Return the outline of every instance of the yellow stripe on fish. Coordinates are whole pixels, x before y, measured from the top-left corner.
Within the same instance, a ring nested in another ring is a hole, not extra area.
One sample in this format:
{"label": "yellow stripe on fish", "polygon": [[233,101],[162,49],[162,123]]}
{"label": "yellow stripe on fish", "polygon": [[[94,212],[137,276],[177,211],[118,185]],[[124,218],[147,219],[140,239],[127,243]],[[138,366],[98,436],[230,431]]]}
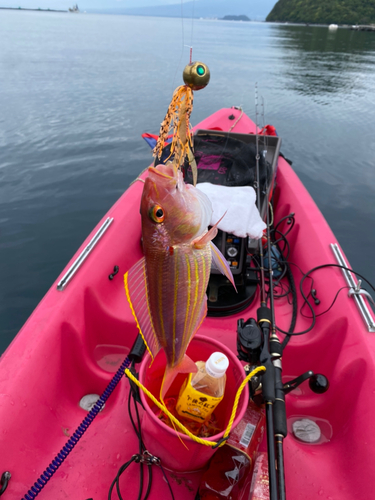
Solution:
{"label": "yellow stripe on fish", "polygon": [[175,362],[175,354],[176,332],[176,319],[177,305],[178,299],[179,277],[179,272],[178,263],[177,252],[177,248],[173,248],[173,253],[175,257],[175,270],[174,268],[175,280],[174,300],[173,309],[173,344],[172,342],[173,349],[172,362],[172,366],[174,366]]}
{"label": "yellow stripe on fish", "polygon": [[160,322],[160,336],[159,340],[162,345],[164,346],[167,344],[167,340],[164,327],[163,304],[163,269],[161,266],[159,270],[158,283],[158,295],[159,311],[158,318]]}
{"label": "yellow stripe on fish", "polygon": [[187,342],[186,341],[187,329],[187,322],[189,317],[190,311],[190,305],[191,283],[191,270],[190,261],[188,255],[185,255],[186,266],[187,272],[187,283],[188,285],[187,300],[185,318],[184,322],[183,339],[183,343]]}
{"label": "yellow stripe on fish", "polygon": [[194,294],[192,310],[190,317],[189,325],[188,330],[191,331],[194,325],[195,321],[195,316],[198,303],[197,299],[198,297],[199,275],[198,271],[197,262],[195,255],[194,254],[192,255],[194,266],[194,268],[193,273],[195,281],[194,282],[195,286],[194,287]]}

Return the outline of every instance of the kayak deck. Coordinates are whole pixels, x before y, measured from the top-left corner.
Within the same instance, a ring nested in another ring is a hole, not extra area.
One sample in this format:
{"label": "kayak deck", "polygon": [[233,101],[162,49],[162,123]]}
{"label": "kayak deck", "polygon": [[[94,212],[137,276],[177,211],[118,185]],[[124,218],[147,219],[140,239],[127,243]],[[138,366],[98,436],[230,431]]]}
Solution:
{"label": "kayak deck", "polygon": [[[85,394],[101,394],[128,353],[138,332],[125,296],[122,276],[142,255],[139,204],[144,183],[136,181],[109,211],[68,264],[67,269],[107,217],[113,217],[113,222],[78,272],[62,292],[57,290],[57,280],[1,359],[0,382],[1,441],[2,447],[0,473],[8,469],[13,475],[3,499],[19,499],[24,495],[63,446],[87,414],[78,404]],[[307,444],[297,440],[290,431],[284,442],[287,499],[315,500],[320,497],[343,500],[361,496],[366,497],[375,486],[370,458],[375,444],[371,418],[374,408],[374,338],[367,330],[352,299],[344,290],[328,313],[317,317],[314,329],[306,334],[293,337],[285,349],[283,357],[283,381],[288,381],[309,370],[324,374],[330,382],[330,389],[324,394],[313,394],[306,382],[285,397],[289,430],[296,417],[307,417],[319,423],[323,432],[319,444]],[[119,468],[138,451],[138,440],[132,428],[127,409],[129,384],[124,376],[105,406],[41,493],[40,498],[105,499]],[[294,211],[296,223],[288,238],[291,250],[289,260],[297,286],[298,310],[303,303],[298,286],[302,275],[298,267],[305,272],[319,265],[336,262],[329,244],[337,242],[324,218],[290,166],[280,156],[275,195],[275,221]],[[236,352],[237,319],[255,317],[259,299],[256,295],[254,302],[245,311],[222,318],[206,317],[198,333],[214,338]],[[340,268],[328,268],[314,273],[314,287],[322,303],[314,309],[318,315],[330,306],[338,290],[345,285]],[[238,109],[223,109],[199,124],[199,128],[228,130],[238,118],[233,130],[238,133],[255,132],[255,124]],[[201,472],[180,474],[166,472],[176,499],[191,500],[196,496]],[[132,464],[123,474],[120,481],[122,495],[127,498],[137,498],[139,483],[139,465]],[[286,297],[276,300],[276,322],[282,329],[287,330],[291,320],[292,309]],[[169,490],[160,470],[154,466],[150,498],[170,498]],[[295,332],[303,331],[311,325],[311,319],[298,314]],[[107,278],[117,264],[119,271],[111,280]],[[157,456],[157,448],[148,450]],[[112,498],[119,498],[114,490]]]}

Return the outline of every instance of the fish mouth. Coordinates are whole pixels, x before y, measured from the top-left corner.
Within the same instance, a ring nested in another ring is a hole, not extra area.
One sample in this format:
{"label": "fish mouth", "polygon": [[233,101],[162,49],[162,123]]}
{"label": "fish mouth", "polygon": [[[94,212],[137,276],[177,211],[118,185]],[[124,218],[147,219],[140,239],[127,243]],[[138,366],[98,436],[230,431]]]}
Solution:
{"label": "fish mouth", "polygon": [[154,174],[162,178],[169,180],[175,180],[176,176],[176,170],[174,166],[170,165],[165,165],[161,164],[156,167],[149,166],[148,170],[149,174]]}

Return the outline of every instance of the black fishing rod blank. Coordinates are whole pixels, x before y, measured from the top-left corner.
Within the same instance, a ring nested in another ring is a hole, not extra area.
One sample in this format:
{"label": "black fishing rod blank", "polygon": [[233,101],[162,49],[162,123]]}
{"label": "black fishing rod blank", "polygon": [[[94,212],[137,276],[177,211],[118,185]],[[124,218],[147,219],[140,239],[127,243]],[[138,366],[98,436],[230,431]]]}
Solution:
{"label": "black fishing rod blank", "polygon": [[274,429],[274,436],[276,449],[277,461],[278,488],[280,500],[286,500],[284,462],[283,441],[287,434],[287,427],[284,389],[282,381],[282,346],[276,334],[275,318],[274,313],[274,299],[272,269],[272,260],[270,256],[272,252],[269,227],[268,212],[267,213],[267,240],[268,250],[269,272],[269,289],[272,332],[270,339],[270,353],[274,369],[275,377],[274,381],[275,385],[275,401],[273,407]]}
{"label": "black fishing rod blank", "polygon": [[[263,336],[263,344],[260,356],[260,362],[266,367],[266,371],[263,375],[262,380],[262,391],[266,406],[266,422],[269,480],[270,500],[278,500],[277,471],[276,466],[275,443],[273,415],[273,405],[275,401],[275,372],[269,349],[270,335],[272,323],[272,317],[271,312],[266,303],[264,260],[262,238],[259,241],[260,267],[260,280],[261,306],[257,311],[258,324],[262,330]],[[258,135],[258,104],[257,85],[256,87],[256,132],[255,136],[256,142],[256,171],[257,203],[259,212],[261,212],[260,185],[259,160],[260,161]],[[267,198],[268,194],[266,191],[264,203],[267,203]]]}
{"label": "black fishing rod blank", "polygon": [[[285,405],[285,394],[283,389],[282,376],[282,346],[276,334],[275,309],[274,301],[273,272],[273,251],[271,243],[269,213],[269,208],[267,205],[266,214],[266,229],[269,280],[270,318],[272,331],[269,344],[270,352],[270,356],[274,370],[274,383],[275,399],[273,407],[274,435],[276,449],[277,459],[278,491],[280,500],[286,500],[284,462],[283,441],[287,434],[286,410]],[[268,194],[268,181],[265,189]]]}
{"label": "black fishing rod blank", "polygon": [[269,349],[271,317],[269,308],[262,305],[257,311],[257,315],[258,323],[263,334],[263,345],[260,357],[260,363],[267,368],[262,377],[262,393],[266,406],[266,421],[267,443],[269,474],[269,487],[271,500],[278,500],[278,494],[276,466],[275,441],[273,406],[275,402],[275,370],[272,361]]}

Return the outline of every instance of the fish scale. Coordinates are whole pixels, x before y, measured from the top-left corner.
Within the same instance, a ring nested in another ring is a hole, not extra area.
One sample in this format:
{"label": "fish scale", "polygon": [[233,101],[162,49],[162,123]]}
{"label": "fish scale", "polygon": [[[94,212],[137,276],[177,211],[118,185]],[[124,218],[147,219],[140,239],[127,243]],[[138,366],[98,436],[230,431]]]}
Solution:
{"label": "fish scale", "polygon": [[159,339],[161,345],[165,350],[169,366],[175,366],[181,361],[191,337],[191,332],[195,331],[206,311],[206,302],[205,297],[211,265],[211,247],[207,245],[202,249],[195,249],[190,245],[182,245],[175,248],[173,254],[159,252],[155,252],[155,258],[148,260],[146,254],[146,267],[148,276],[161,276],[158,280],[149,279],[149,298],[151,311],[158,311],[152,317],[155,330],[161,332]]}

